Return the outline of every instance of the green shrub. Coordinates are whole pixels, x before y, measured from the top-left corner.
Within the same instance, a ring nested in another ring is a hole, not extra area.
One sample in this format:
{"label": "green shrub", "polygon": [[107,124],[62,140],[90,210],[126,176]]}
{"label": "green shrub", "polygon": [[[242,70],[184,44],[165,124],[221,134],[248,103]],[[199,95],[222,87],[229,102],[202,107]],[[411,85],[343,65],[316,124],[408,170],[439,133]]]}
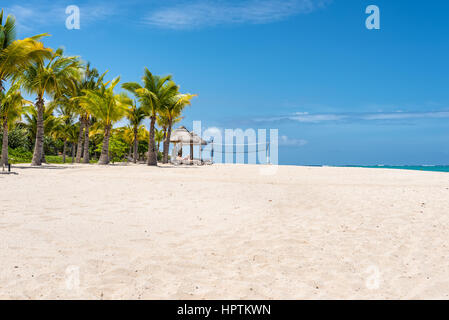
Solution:
{"label": "green shrub", "polygon": [[[63,159],[62,155],[58,156],[60,155],[56,156],[49,155],[45,157],[48,164],[63,164]],[[66,160],[65,164],[71,164],[72,162],[72,157],[68,156],[66,156]],[[90,161],[91,164],[97,163],[99,161],[92,159]]]}
{"label": "green shrub", "polygon": [[[63,157],[61,156],[57,156],[47,155],[49,156],[45,156],[47,163],[58,164],[63,164]],[[71,163],[71,157],[66,157],[66,163]]]}
{"label": "green shrub", "polygon": [[23,150],[32,151],[32,147],[29,139],[28,132],[26,129],[16,126],[14,129],[9,132],[8,137],[9,147],[13,149],[17,149],[21,148]]}
{"label": "green shrub", "polygon": [[[125,160],[125,157],[129,150],[129,146],[127,144],[113,136],[112,136],[109,141],[109,157],[111,162],[121,162]],[[101,153],[102,149],[102,144],[99,144],[96,150],[94,151]]]}
{"label": "green shrub", "polygon": [[22,163],[31,163],[33,155],[33,153],[21,147],[20,148],[14,149],[9,148],[9,162],[13,164]]}

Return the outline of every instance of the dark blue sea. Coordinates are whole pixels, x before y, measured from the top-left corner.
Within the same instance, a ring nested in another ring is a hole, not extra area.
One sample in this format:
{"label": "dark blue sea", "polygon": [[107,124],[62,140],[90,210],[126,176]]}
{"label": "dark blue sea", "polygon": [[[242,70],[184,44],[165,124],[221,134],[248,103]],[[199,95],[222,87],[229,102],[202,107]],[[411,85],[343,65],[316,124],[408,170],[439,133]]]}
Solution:
{"label": "dark blue sea", "polygon": [[449,165],[434,165],[414,166],[408,165],[402,166],[393,166],[385,165],[365,166],[358,166],[353,165],[349,166],[343,166],[346,167],[352,167],[373,168],[394,169],[395,169],[422,171],[444,172],[449,172]]}

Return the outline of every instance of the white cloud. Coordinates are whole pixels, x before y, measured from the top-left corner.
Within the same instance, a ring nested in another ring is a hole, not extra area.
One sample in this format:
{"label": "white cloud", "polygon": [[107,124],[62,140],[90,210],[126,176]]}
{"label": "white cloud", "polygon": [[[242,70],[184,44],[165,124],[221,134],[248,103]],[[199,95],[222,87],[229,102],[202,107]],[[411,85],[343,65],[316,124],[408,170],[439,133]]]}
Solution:
{"label": "white cloud", "polygon": [[218,25],[247,23],[252,24],[261,24],[279,21],[298,14],[306,14],[325,6],[333,0],[249,0],[233,2],[229,1],[217,1],[197,0],[192,2],[180,4],[169,7],[158,9],[148,14],[144,21],[147,24],[162,28],[175,29],[187,29]]}
{"label": "white cloud", "polygon": [[284,135],[282,135],[281,137],[280,135],[279,144],[281,146],[293,146],[300,147],[305,145],[309,142],[303,139],[291,139]]}
{"label": "white cloud", "polygon": [[339,113],[330,114],[332,113],[322,114],[312,114],[301,112],[290,115],[254,119],[255,122],[268,122],[291,121],[305,123],[321,123],[328,122],[351,121],[377,121],[423,119],[436,119],[449,118],[449,111],[418,112],[404,112],[400,111],[398,112],[393,112],[387,113],[383,112],[373,113],[345,113],[337,114]]}
{"label": "white cloud", "polygon": [[[60,24],[61,28],[65,28],[65,21],[68,16],[65,12],[66,6],[58,4],[46,3],[41,3],[32,2],[26,5],[18,4],[5,8],[6,13],[15,16],[20,31],[31,32],[31,31],[40,33],[44,31],[39,29],[42,27]],[[117,10],[113,4],[91,4],[79,5],[80,13],[81,25],[87,24],[105,19],[110,16],[116,14]]]}
{"label": "white cloud", "polygon": [[394,120],[411,119],[434,118],[449,118],[449,112],[444,111],[436,112],[418,112],[416,113],[404,112],[400,111],[402,112],[389,113],[367,114],[361,117],[365,120]]}
{"label": "white cloud", "polygon": [[317,114],[301,113],[297,113],[293,116],[289,117],[289,119],[294,120],[300,122],[309,122],[313,123],[327,121],[334,121],[343,120],[345,117],[345,115],[331,114]]}
{"label": "white cloud", "polygon": [[223,130],[217,127],[208,127],[205,131],[204,129],[203,136],[213,137],[216,136],[222,136],[223,134]]}

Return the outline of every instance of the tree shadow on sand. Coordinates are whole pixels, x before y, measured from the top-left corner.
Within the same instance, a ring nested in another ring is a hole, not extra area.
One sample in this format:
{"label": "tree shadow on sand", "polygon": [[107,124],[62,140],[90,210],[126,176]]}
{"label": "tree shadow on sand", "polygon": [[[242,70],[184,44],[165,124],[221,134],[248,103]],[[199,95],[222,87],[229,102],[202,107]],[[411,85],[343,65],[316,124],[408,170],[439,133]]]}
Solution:
{"label": "tree shadow on sand", "polygon": [[18,169],[29,169],[48,170],[61,170],[68,169],[71,167],[65,166],[56,166],[52,165],[36,166],[17,165],[13,166],[11,166],[11,170]]}
{"label": "tree shadow on sand", "polygon": [[172,169],[193,168],[199,168],[204,166],[194,165],[176,165],[164,164],[160,164],[157,166],[149,166],[145,163],[136,163],[138,164],[130,163],[110,163],[106,165],[101,165],[95,164],[93,165],[97,165],[101,167],[145,167],[163,169]]}

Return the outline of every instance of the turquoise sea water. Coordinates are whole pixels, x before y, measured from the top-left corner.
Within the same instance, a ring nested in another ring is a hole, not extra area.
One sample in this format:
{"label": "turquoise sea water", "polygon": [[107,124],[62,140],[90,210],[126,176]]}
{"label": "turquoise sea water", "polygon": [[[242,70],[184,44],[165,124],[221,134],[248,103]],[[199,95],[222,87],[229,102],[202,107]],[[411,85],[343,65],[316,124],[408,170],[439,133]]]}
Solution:
{"label": "turquoise sea water", "polygon": [[429,165],[423,166],[394,166],[382,165],[378,165],[376,166],[344,166],[347,167],[352,167],[373,168],[394,169],[410,170],[423,171],[444,172],[449,172],[449,165],[437,165],[433,166]]}

